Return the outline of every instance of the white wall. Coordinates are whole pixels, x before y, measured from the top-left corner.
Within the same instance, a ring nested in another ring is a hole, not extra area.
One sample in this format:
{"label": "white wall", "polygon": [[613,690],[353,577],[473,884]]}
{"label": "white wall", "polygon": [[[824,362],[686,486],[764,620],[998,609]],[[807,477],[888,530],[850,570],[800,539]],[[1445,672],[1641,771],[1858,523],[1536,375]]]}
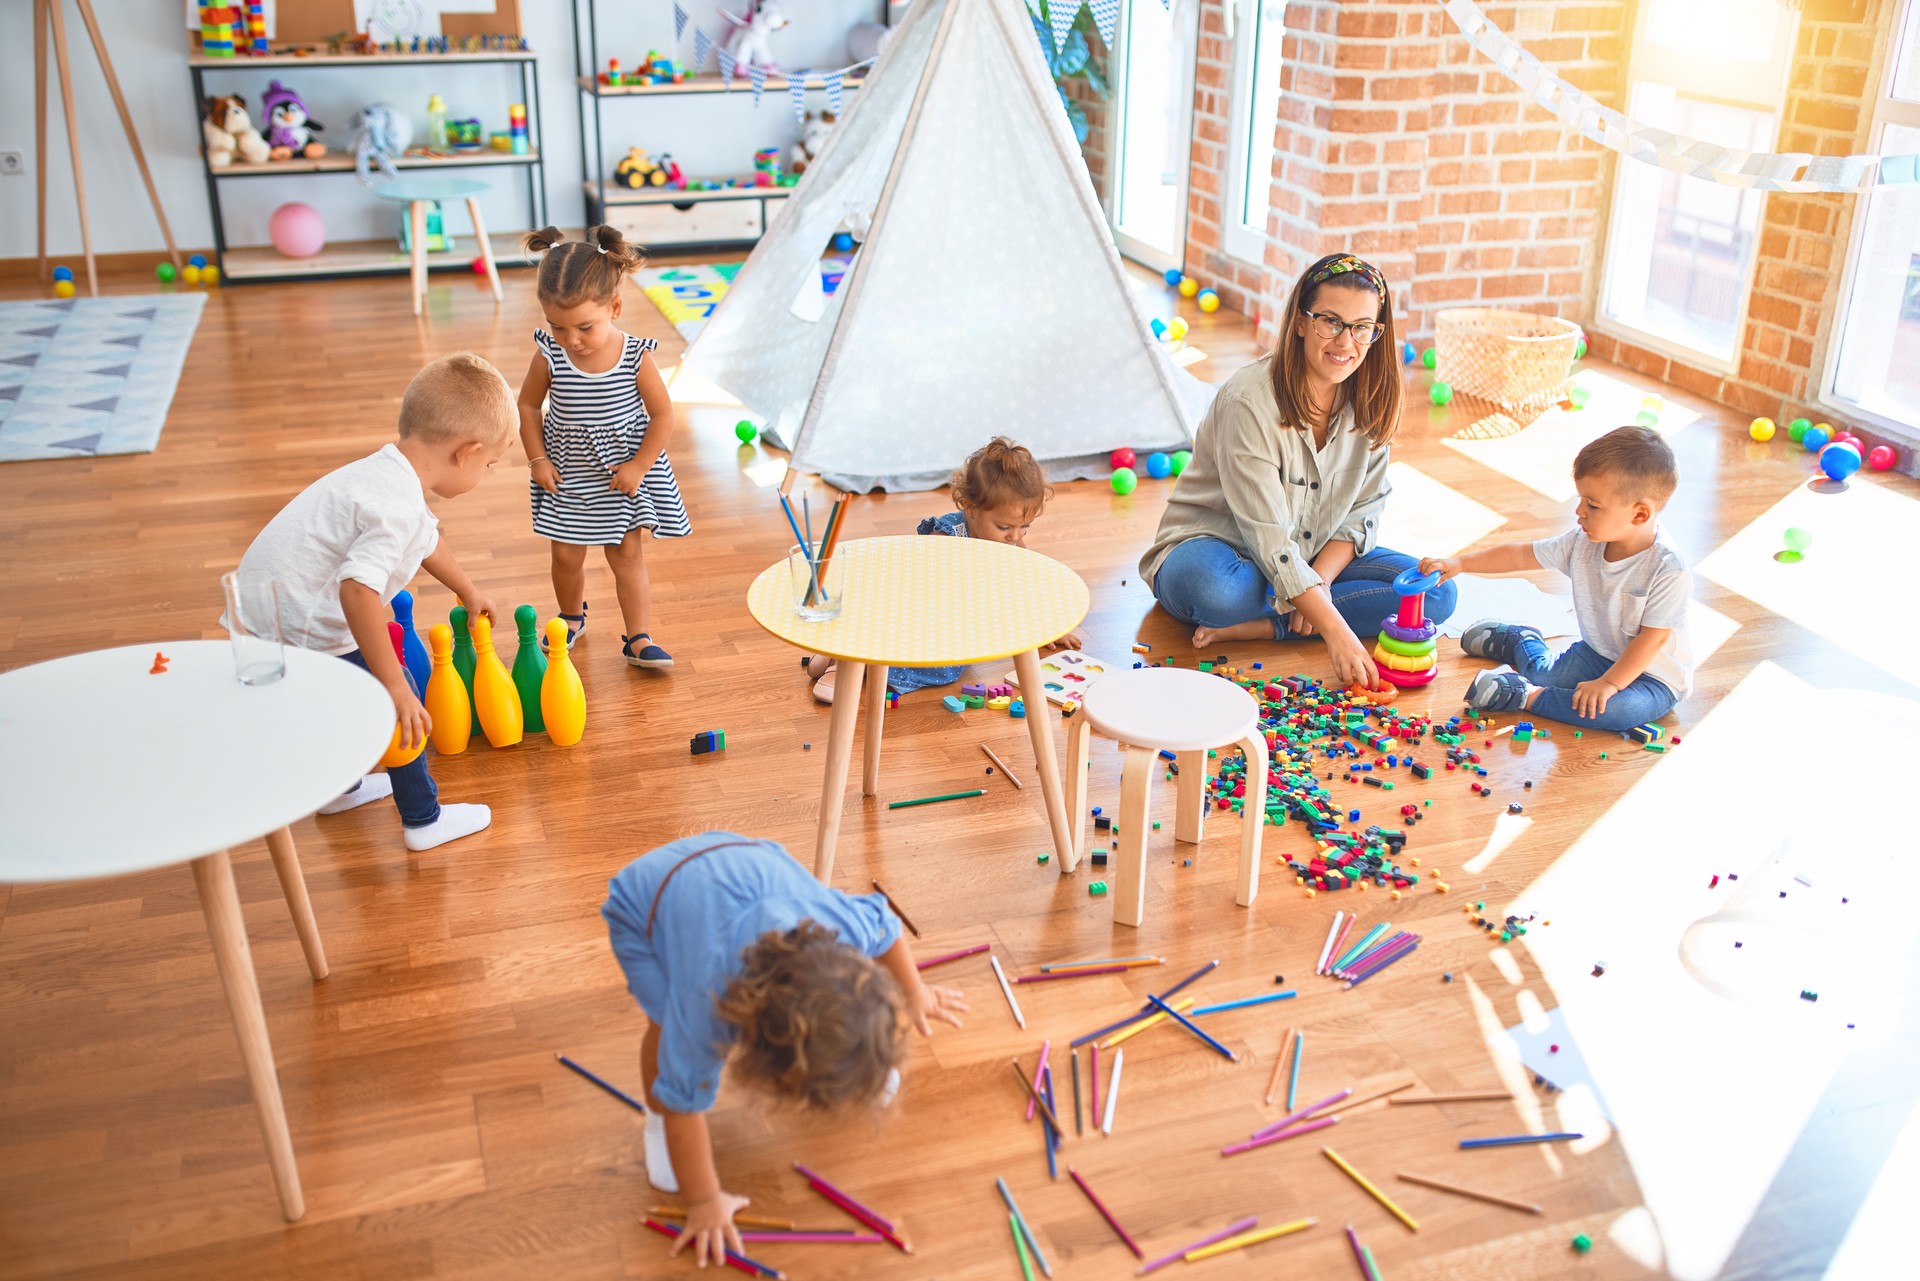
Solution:
{"label": "white wall", "polygon": [[[212,235],[181,5],[167,0],[93,0],[178,243],[209,247]],[[450,117],[478,116],[487,130],[505,130],[507,104],[518,97],[518,75],[508,66],[249,70],[239,58],[234,70],[208,73],[209,92],[239,92],[253,105],[275,75],[301,94],[333,147],[350,141],[352,116],[368,102],[387,102],[409,113],[423,135],[426,100],[434,92],[445,97]],[[672,153],[690,176],[748,172],[755,148],[790,143],[798,132],[785,92],[765,94],[756,111],[744,79],[734,94],[653,100],[609,99],[603,105],[609,168],[632,144]],[[65,4],[95,252],[159,251],[163,245],[86,32],[69,0]],[[525,34],[539,57],[537,82],[546,153],[546,192],[551,219],[565,228],[584,218],[571,6],[563,0],[520,0]],[[0,258],[29,257],[35,244],[31,3],[0,0],[0,150],[22,152],[28,164],[21,177],[0,177]],[[222,181],[228,241],[236,245],[265,243],[266,218],[282,202],[301,199],[321,210],[333,240],[370,239],[394,233],[394,212],[345,175],[291,176]],[[878,19],[885,0],[784,0],[792,26],[772,38],[776,56],[785,66],[835,68],[846,64],[845,33],[857,21]],[[673,51],[672,0],[599,0],[601,54],[635,66],[650,48]],[[49,243],[51,253],[72,258],[80,249],[64,122],[56,90],[49,103]],[[462,170],[494,182],[482,206],[492,231],[526,229],[530,218],[523,170]],[[720,0],[681,0],[692,17],[677,58],[691,58],[695,23],[717,39],[725,26]],[[468,230],[463,209],[447,210],[455,234]]]}

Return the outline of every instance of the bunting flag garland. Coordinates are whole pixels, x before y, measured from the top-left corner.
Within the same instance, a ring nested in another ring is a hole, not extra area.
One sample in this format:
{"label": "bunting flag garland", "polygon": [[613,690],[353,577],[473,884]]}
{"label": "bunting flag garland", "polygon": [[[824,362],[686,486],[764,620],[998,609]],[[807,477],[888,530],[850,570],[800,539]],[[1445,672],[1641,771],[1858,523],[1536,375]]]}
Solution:
{"label": "bunting flag garland", "polygon": [[672,7],[676,36],[676,47],[682,39],[689,15],[679,2],[676,0]]}
{"label": "bunting flag garland", "polygon": [[1601,103],[1558,76],[1493,24],[1473,0],[1437,0],[1469,43],[1542,108],[1552,113],[1563,125],[1628,158],[1688,176],[1728,186],[1768,191],[1848,193],[1888,186],[1920,183],[1920,155],[1815,156],[1809,153],[1756,153],[1723,147],[1647,125]]}
{"label": "bunting flag garland", "polygon": [[692,74],[699,74],[705,67],[713,46],[712,40],[703,29],[696,25],[695,29],[694,54]]}
{"label": "bunting flag garland", "polygon": [[1083,0],[1050,0],[1048,10],[1053,38],[1054,53],[1058,55],[1079,13]]}
{"label": "bunting flag garland", "polygon": [[754,107],[758,107],[765,86],[767,75],[765,66],[751,61],[748,65],[748,74],[751,84]]}
{"label": "bunting flag garland", "polygon": [[1087,0],[1097,28],[1104,44],[1111,50],[1119,12],[1119,0]]}
{"label": "bunting flag garland", "polygon": [[806,83],[812,74],[810,70],[790,74],[787,85],[790,102],[798,123],[804,126],[806,115]]}
{"label": "bunting flag garland", "polygon": [[720,74],[729,93],[735,74],[736,60],[731,51],[723,47],[717,52]]}
{"label": "bunting flag garland", "polygon": [[837,116],[841,113],[843,102],[843,71],[838,70],[825,73],[823,77],[828,98],[830,110]]}

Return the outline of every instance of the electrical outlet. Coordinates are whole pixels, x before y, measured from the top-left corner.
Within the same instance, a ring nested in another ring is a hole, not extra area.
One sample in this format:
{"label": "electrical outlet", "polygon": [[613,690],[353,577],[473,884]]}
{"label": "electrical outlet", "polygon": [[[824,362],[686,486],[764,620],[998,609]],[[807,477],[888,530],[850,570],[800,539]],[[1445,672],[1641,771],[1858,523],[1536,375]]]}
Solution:
{"label": "electrical outlet", "polygon": [[0,152],[0,175],[17,176],[24,173],[24,165],[22,153],[11,151]]}

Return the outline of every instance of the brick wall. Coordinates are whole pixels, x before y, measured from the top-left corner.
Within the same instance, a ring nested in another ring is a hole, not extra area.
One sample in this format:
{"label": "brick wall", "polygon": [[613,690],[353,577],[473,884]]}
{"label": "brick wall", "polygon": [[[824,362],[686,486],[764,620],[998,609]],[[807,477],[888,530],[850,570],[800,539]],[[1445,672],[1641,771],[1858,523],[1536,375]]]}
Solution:
{"label": "brick wall", "polygon": [[[1080,105],[1086,115],[1089,127],[1088,137],[1081,147],[1095,190],[1103,202],[1107,199],[1113,168],[1111,161],[1111,104],[1097,95],[1082,77],[1075,76],[1067,82],[1067,96]],[[1095,49],[1095,56],[1101,59],[1103,66],[1111,64],[1106,50],[1100,46],[1097,36],[1089,40]]]}

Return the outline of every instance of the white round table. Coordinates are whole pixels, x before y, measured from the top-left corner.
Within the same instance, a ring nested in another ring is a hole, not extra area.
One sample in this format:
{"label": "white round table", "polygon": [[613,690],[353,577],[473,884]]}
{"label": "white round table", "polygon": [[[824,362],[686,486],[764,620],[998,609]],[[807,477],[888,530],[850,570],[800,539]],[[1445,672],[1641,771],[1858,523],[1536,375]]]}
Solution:
{"label": "white round table", "polygon": [[[314,977],[325,977],[327,966],[288,826],[350,787],[384,752],[394,724],[393,704],[375,679],[339,658],[288,648],[286,676],[271,685],[247,687],[237,681],[227,640],[163,642],[74,655],[0,674],[0,882],[72,881],[191,863],[286,1217],[301,1218],[304,1204],[227,850],[264,835]],[[156,651],[168,655],[168,670],[151,675]]]}

